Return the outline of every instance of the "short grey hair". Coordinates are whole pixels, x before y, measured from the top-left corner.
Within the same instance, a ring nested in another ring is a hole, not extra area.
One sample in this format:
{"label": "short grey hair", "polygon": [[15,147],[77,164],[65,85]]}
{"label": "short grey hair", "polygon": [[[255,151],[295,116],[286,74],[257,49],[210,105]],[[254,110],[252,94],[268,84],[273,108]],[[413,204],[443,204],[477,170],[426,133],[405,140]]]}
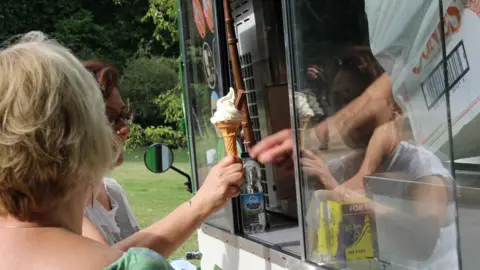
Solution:
{"label": "short grey hair", "polygon": [[47,212],[67,198],[77,189],[86,188],[95,181],[100,180],[118,156],[121,147],[105,116],[105,107],[98,84],[93,77],[70,51],[55,41],[47,38],[42,32],[30,32],[20,37],[11,45],[0,50],[0,215],[10,215],[21,220],[34,221],[36,215]]}

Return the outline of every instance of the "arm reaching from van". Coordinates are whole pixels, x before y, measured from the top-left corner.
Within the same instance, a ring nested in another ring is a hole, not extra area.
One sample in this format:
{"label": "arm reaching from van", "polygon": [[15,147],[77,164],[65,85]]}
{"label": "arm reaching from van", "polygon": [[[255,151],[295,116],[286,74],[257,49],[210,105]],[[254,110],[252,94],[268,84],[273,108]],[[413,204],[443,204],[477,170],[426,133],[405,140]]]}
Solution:
{"label": "arm reaching from van", "polygon": [[206,218],[221,209],[230,199],[239,195],[240,191],[240,186],[243,181],[243,168],[242,164],[237,158],[229,156],[225,158],[211,170],[200,190],[196,194],[189,202],[185,202],[164,218],[156,223],[142,230],[113,246],[119,249],[125,251],[132,247],[146,247],[154,250],[163,256],[168,257],[189,238],[194,231],[201,225]]}
{"label": "arm reaching from van", "polygon": [[[377,127],[388,122],[391,118],[391,111],[394,104],[390,79],[386,73],[378,78],[364,93],[334,115],[312,129],[311,138],[320,145],[327,140],[331,144],[348,140],[348,137],[355,136],[358,128],[364,125],[373,123]],[[293,144],[292,131],[290,129],[281,131],[266,138],[253,147],[249,155],[263,164],[272,163],[280,164],[285,162],[285,156],[290,157],[293,151]]]}
{"label": "arm reaching from van", "polygon": [[320,142],[327,141],[330,143],[340,143],[354,137],[363,135],[358,133],[358,128],[369,124],[378,127],[386,123],[391,120],[391,112],[395,103],[392,94],[392,83],[388,75],[384,73],[367,88],[359,97],[355,99],[344,108],[340,110],[331,117],[317,126],[313,128],[313,138]]}

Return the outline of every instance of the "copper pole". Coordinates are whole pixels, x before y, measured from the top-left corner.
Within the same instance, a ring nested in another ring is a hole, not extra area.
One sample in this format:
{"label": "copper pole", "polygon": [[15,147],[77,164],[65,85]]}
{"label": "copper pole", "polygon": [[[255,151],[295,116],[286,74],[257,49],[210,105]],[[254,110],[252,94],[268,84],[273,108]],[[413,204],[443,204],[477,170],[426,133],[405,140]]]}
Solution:
{"label": "copper pole", "polygon": [[234,21],[232,17],[232,14],[230,5],[229,0],[224,0],[224,13],[226,24],[227,41],[231,63],[233,75],[236,87],[236,98],[235,107],[240,110],[245,114],[245,119],[242,123],[242,127],[244,144],[248,151],[255,143],[255,139],[254,139],[251,121],[249,116],[248,107],[244,82],[242,75],[237,44],[238,40],[237,40],[234,28]]}

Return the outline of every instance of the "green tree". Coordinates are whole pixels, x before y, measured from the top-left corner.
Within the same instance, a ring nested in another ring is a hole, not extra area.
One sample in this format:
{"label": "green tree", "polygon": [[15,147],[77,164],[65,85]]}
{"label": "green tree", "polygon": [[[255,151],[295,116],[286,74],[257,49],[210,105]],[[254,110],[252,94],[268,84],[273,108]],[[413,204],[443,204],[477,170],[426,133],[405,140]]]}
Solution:
{"label": "green tree", "polygon": [[143,19],[143,21],[147,21],[151,20],[155,24],[154,38],[158,40],[166,49],[174,45],[177,45],[179,39],[178,32],[178,25],[177,21],[178,17],[178,12],[176,2],[176,0],[151,0],[150,3],[149,9]]}
{"label": "green tree", "polygon": [[183,113],[181,93],[181,88],[178,86],[173,89],[159,95],[153,102],[158,105],[161,114],[164,120],[165,124],[171,125],[179,130],[179,122],[183,117]]}
{"label": "green tree", "polygon": [[[34,30],[39,30],[57,39],[68,47],[81,58],[100,58],[113,63],[121,69],[127,60],[137,52],[139,43],[147,43],[156,48],[162,48],[152,36],[156,28],[152,21],[143,20],[150,7],[149,0],[123,0],[121,4],[116,4],[110,0],[72,0],[68,1],[60,0],[2,0],[0,6],[0,40],[4,41],[15,35]],[[157,49],[156,54],[165,54]]]}
{"label": "green tree", "polygon": [[53,34],[55,38],[61,41],[66,46],[76,53],[79,58],[84,59],[102,58],[103,59],[118,65],[124,62],[118,59],[121,58],[125,58],[125,53],[122,49],[117,49],[111,37],[114,33],[104,26],[95,23],[92,12],[84,9],[80,9],[69,17],[58,21],[55,25],[56,30]]}
{"label": "green tree", "polygon": [[120,84],[120,90],[123,97],[129,101],[131,108],[135,111],[136,117],[135,121],[143,126],[155,126],[164,125],[166,121],[159,107],[154,101],[162,94],[172,90],[178,85],[178,77],[176,67],[175,60],[166,58],[156,57],[146,58],[148,57],[137,57],[128,61],[122,78]]}

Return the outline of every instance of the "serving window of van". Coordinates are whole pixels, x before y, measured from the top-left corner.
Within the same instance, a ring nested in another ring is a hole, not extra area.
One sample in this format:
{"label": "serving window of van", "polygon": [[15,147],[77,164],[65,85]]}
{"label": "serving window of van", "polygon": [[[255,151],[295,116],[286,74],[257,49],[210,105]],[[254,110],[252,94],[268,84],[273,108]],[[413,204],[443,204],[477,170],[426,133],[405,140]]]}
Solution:
{"label": "serving window of van", "polygon": [[[424,55],[424,49],[431,34],[425,33],[440,23],[439,1],[406,1],[392,2],[368,1],[297,1],[292,7],[294,49],[297,53],[294,61],[297,71],[294,76],[296,86],[294,90],[298,149],[297,162],[302,190],[302,209],[305,240],[305,257],[310,262],[351,268],[374,267],[424,269],[458,269],[456,213],[453,179],[448,162],[450,158],[449,148],[445,146],[446,151],[439,151],[438,146],[420,138],[426,133],[419,130],[427,125],[447,127],[447,109],[445,102],[434,105],[433,109],[428,109],[436,98],[430,95],[445,92],[444,66],[438,64],[442,58],[441,41],[431,64],[421,63],[423,70],[414,69]],[[447,131],[442,138],[445,144],[448,140]],[[442,115],[435,119],[427,114]]]}
{"label": "serving window of van", "polygon": [[[196,188],[201,185],[212,168],[224,155],[224,146],[218,133],[210,122],[210,118],[216,110],[216,101],[223,95],[227,84],[224,79],[222,68],[222,59],[225,49],[219,42],[219,36],[224,36],[218,27],[217,11],[218,1],[187,1],[181,0],[179,18],[181,27],[184,61],[184,78],[186,89],[184,93],[188,102],[185,107],[187,112],[187,123],[191,134],[189,137],[191,148],[189,152],[190,159],[193,165],[193,173]],[[230,232],[234,232],[233,211],[231,203],[210,218],[206,221],[217,228]]]}
{"label": "serving window of van", "polygon": [[[237,201],[226,207],[225,213],[211,219],[206,223],[302,260],[309,264],[344,269],[474,269],[480,262],[473,250],[480,244],[479,212],[480,160],[477,118],[479,111],[480,91],[476,82],[480,57],[476,49],[480,44],[480,14],[477,1],[457,0],[334,0],[235,1],[231,3],[247,97],[255,138],[260,141],[285,129],[291,130],[281,142],[291,142],[293,151],[271,162],[262,165],[262,181],[268,224],[266,232],[245,235],[238,224],[241,215]],[[207,121],[215,109],[215,100],[224,95],[229,86],[234,86],[228,68],[227,47],[221,11],[222,1],[213,1],[216,31],[211,53],[203,51],[203,58],[187,60],[187,69],[197,65],[190,75],[190,107],[194,110],[190,117],[194,132],[197,178],[200,184],[205,175],[202,171],[215,164],[224,153],[220,137]],[[190,29],[184,40],[199,50],[205,43],[197,23],[184,27]],[[213,94],[209,76],[222,79]],[[192,7],[192,1],[183,1],[183,6]],[[292,166],[286,166],[285,158],[290,159]],[[181,16],[196,16],[193,8],[191,13]],[[213,62],[216,66],[209,71],[208,66]]]}

